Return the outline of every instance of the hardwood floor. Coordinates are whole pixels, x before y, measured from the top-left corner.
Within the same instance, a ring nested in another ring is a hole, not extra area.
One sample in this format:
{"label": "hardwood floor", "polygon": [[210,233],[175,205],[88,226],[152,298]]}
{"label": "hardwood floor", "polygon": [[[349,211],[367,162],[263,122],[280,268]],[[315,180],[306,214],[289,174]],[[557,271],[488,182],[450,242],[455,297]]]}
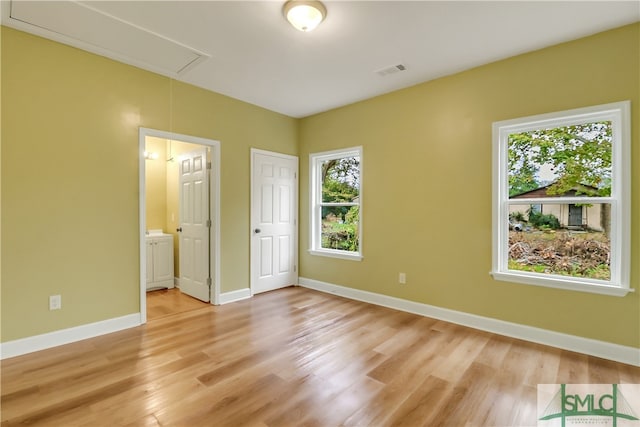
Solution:
{"label": "hardwood floor", "polygon": [[164,289],[147,292],[147,321],[154,320],[166,316],[193,310],[205,308],[210,306],[210,304],[198,300],[180,292],[178,288]]}
{"label": "hardwood floor", "polygon": [[2,361],[1,425],[92,426],[438,426],[495,426],[536,425],[536,384],[541,383],[640,383],[640,368],[487,333],[452,324],[296,287],[262,294],[254,298],[222,306],[209,306],[151,320],[144,326]]}

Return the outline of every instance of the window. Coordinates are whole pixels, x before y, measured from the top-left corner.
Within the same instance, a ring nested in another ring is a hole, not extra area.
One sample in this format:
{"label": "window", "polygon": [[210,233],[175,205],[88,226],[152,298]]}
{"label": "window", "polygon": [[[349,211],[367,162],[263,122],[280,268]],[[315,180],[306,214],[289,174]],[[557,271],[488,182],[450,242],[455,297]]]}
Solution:
{"label": "window", "polygon": [[362,260],[362,252],[361,248],[362,212],[361,206],[362,198],[361,186],[362,170],[362,147],[357,147],[348,149],[312,154],[310,156],[310,181],[311,219],[310,254],[357,260]]}
{"label": "window", "polygon": [[493,258],[492,275],[497,280],[620,296],[629,293],[630,248],[630,103],[627,101],[493,123],[494,162],[493,203]]}

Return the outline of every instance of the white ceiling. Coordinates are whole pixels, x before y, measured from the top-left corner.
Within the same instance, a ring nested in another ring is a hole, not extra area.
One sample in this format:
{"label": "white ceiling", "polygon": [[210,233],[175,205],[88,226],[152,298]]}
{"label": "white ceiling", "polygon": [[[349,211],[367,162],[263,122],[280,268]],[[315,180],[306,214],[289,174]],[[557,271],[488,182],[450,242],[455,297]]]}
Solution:
{"label": "white ceiling", "polygon": [[[636,1],[347,1],[325,1],[328,17],[314,32],[303,33],[290,26],[281,14],[284,1],[47,1],[43,2],[2,0],[2,24],[43,36],[134,65],[293,117],[303,117],[501,59],[620,26],[640,20],[640,2]],[[406,65],[407,70],[382,76],[375,71],[398,64]]]}

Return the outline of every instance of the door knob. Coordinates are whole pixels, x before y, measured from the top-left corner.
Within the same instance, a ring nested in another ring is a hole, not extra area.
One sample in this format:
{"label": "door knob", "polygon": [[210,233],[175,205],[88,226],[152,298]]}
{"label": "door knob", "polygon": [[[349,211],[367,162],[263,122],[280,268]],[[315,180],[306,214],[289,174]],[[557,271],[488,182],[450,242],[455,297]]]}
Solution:
{"label": "door knob", "polygon": [[182,232],[182,227],[180,227],[175,230],[178,232]]}
{"label": "door knob", "polygon": [[256,228],[255,230],[254,228],[254,233],[257,234],[261,232],[262,231],[258,228]]}

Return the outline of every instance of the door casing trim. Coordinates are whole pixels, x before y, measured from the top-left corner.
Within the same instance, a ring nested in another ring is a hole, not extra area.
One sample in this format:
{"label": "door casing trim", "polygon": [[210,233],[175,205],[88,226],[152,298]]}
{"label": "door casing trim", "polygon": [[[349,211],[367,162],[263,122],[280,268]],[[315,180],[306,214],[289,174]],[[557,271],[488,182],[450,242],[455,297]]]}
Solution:
{"label": "door casing trim", "polygon": [[211,148],[211,163],[210,208],[212,225],[210,232],[211,249],[210,254],[210,262],[214,269],[213,279],[210,298],[212,304],[218,305],[220,300],[221,279],[220,242],[220,169],[221,165],[220,158],[220,141],[205,138],[148,128],[140,127],[139,132],[139,229],[140,263],[140,324],[146,323],[146,246],[145,242],[146,230],[146,167],[144,154],[146,137],[153,137],[207,146]]}
{"label": "door casing trim", "polygon": [[251,243],[249,248],[250,256],[250,288],[251,296],[253,296],[255,288],[253,269],[253,241],[252,237],[253,222],[253,195],[254,190],[253,186],[254,164],[254,154],[259,154],[282,158],[296,161],[296,171],[294,197],[295,213],[294,219],[295,223],[295,237],[294,254],[295,276],[299,278],[299,189],[299,158],[298,156],[264,150],[255,148],[250,148],[250,155],[250,221],[249,238]]}

